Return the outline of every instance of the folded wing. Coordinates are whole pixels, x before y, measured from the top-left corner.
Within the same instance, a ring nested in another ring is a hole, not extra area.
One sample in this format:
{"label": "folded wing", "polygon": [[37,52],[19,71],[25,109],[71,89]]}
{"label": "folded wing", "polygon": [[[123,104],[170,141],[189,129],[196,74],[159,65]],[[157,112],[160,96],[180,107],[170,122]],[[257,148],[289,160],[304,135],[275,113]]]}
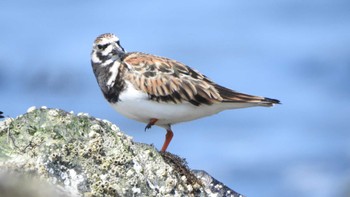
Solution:
{"label": "folded wing", "polygon": [[150,99],[160,102],[169,102],[176,103],[189,102],[194,105],[198,106],[203,104],[208,105],[221,102],[234,102],[239,103],[243,102],[256,103],[257,105],[270,106],[275,103],[279,103],[278,100],[244,94],[229,89],[214,83],[205,76],[189,67],[179,62],[167,58],[141,53],[128,53],[123,59],[123,64],[133,72],[126,72],[126,79],[132,83],[136,89],[140,90],[148,94]]}

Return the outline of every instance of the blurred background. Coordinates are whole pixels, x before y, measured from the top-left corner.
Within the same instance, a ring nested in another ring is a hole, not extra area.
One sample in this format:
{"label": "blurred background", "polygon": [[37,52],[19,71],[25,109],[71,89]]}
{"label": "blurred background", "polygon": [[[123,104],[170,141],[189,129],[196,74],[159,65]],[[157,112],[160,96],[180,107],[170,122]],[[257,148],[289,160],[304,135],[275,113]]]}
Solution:
{"label": "blurred background", "polygon": [[307,1],[293,0],[278,1],[270,0],[251,0],[189,1],[181,0],[169,2],[159,0],[145,1],[74,1],[62,0],[57,2],[0,0],[0,108],[7,116],[14,117],[24,113],[31,106],[44,106],[77,112],[85,112],[95,117],[106,119],[116,124],[136,141],[155,145],[159,149],[163,143],[165,130],[155,127],[144,133],[145,124],[126,119],[113,110],[104,99],[94,77],[90,63],[90,55],[92,44],[97,35],[108,32],[115,33],[121,40],[122,46],[128,51],[140,51],[176,59],[200,71],[221,85],[243,92],[280,99],[283,104],[270,108],[254,108],[226,111],[214,116],[173,126],[175,137],[167,150],[186,159],[190,168],[204,170],[233,189],[247,196],[292,196],[307,197],[350,196],[350,10],[350,0],[311,0]]}

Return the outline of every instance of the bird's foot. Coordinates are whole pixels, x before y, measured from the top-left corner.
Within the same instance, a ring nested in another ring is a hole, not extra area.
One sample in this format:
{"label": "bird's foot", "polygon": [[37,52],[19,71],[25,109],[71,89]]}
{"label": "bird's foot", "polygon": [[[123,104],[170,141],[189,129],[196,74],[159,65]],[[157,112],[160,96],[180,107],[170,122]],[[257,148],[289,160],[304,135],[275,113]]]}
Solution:
{"label": "bird's foot", "polygon": [[158,120],[158,119],[153,118],[151,119],[150,119],[149,123],[146,125],[145,130],[146,132],[146,130],[151,128]]}

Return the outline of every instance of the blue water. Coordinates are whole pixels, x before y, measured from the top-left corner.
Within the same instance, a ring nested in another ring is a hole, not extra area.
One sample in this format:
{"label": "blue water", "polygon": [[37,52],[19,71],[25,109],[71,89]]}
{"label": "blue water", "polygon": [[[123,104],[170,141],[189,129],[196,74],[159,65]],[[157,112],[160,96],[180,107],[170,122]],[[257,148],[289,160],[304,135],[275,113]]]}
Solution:
{"label": "blue water", "polygon": [[168,57],[181,61],[199,70],[218,83],[238,91],[280,99],[283,104],[272,108],[254,108],[223,112],[217,115],[188,123],[173,126],[175,136],[168,150],[185,158],[191,168],[204,170],[233,189],[248,196],[296,196],[307,197],[350,196],[350,10],[350,0],[315,0],[303,1],[287,0],[283,1],[263,0],[181,1],[170,2],[162,1],[73,1],[63,0],[58,2],[38,1],[0,1],[0,109],[13,118],[23,113],[31,106],[45,106],[77,112],[86,112],[93,116],[112,121],[136,141],[155,145],[160,148],[164,139],[165,130],[155,127],[144,133],[144,125],[125,118],[113,111],[103,98],[93,75],[90,63],[90,53],[93,40],[101,33],[111,32],[118,35],[124,48],[129,51],[140,51]]}

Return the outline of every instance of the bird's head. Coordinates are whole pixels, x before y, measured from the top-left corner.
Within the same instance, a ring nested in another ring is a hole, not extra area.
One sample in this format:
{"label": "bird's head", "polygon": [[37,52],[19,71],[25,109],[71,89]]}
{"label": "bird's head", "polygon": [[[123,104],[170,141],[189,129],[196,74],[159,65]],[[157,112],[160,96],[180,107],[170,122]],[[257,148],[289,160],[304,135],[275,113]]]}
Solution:
{"label": "bird's head", "polygon": [[125,50],[124,49],[120,44],[119,38],[113,34],[109,33],[106,33],[101,35],[96,38],[93,44],[93,49],[91,55],[91,56],[93,63],[97,63],[102,64],[107,61],[110,60],[114,61],[115,60],[120,59],[121,56],[125,54]]}

